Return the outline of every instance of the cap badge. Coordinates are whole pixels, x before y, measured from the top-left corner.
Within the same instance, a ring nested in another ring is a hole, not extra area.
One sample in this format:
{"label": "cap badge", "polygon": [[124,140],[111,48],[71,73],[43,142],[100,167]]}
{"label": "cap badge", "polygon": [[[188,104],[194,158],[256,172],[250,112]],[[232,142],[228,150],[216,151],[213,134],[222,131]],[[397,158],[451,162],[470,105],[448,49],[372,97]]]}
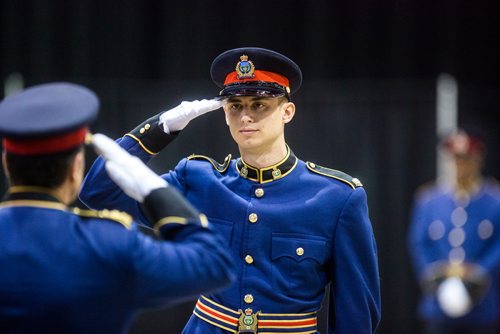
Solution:
{"label": "cap badge", "polygon": [[248,56],[243,54],[240,58],[240,60],[236,65],[237,78],[240,79],[253,78],[254,76],[255,67],[252,61],[248,60]]}

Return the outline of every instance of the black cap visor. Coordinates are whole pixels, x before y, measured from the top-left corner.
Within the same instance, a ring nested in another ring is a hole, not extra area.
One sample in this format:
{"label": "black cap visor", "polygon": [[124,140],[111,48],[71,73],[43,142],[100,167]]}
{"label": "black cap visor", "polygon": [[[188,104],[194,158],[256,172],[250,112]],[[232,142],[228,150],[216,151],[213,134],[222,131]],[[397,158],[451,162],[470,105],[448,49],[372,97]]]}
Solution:
{"label": "black cap visor", "polygon": [[248,82],[238,82],[229,84],[224,87],[216,98],[219,99],[223,99],[228,98],[234,96],[250,96],[273,97],[280,97],[285,96],[290,99],[289,95],[286,90],[286,88],[276,83],[271,82],[259,81],[252,81]]}

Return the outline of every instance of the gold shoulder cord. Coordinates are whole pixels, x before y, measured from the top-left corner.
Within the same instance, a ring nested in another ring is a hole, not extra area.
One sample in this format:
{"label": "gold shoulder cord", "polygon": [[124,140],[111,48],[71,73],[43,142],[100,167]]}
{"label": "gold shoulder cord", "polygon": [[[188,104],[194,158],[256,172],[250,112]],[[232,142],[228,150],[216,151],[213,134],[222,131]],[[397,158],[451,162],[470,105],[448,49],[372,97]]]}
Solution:
{"label": "gold shoulder cord", "polygon": [[108,209],[100,210],[83,210],[79,208],[72,208],[73,213],[82,217],[88,218],[92,218],[105,219],[117,222],[124,226],[126,228],[130,230],[132,225],[133,220],[131,216],[124,212],[116,210],[106,210]]}
{"label": "gold shoulder cord", "polygon": [[343,182],[349,186],[354,189],[362,186],[361,180],[354,178],[347,174],[343,172],[336,170],[320,166],[316,164],[311,162],[307,162],[306,165],[308,169],[315,173],[332,178],[336,179]]}
{"label": "gold shoulder cord", "polygon": [[219,163],[214,159],[207,156],[201,155],[193,154],[186,158],[189,160],[205,160],[211,163],[214,168],[215,169],[220,173],[224,173],[228,168],[229,167],[232,155],[230,154],[226,156],[223,163]]}

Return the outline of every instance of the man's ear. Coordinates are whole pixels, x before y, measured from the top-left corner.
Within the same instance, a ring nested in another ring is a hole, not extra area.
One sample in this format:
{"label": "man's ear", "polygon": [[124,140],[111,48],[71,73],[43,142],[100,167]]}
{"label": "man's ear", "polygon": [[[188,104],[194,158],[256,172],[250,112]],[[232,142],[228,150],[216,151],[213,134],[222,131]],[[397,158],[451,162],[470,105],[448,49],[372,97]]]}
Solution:
{"label": "man's ear", "polygon": [[295,107],[294,103],[290,102],[287,102],[283,104],[283,111],[282,118],[284,123],[288,123],[293,119],[295,112]]}
{"label": "man's ear", "polygon": [[84,151],[82,148],[75,156],[71,164],[69,171],[69,177],[70,177],[72,181],[77,181],[81,182],[83,175],[85,167],[85,160]]}
{"label": "man's ear", "polygon": [[223,108],[225,116],[226,125],[229,126],[229,122],[225,106]]}

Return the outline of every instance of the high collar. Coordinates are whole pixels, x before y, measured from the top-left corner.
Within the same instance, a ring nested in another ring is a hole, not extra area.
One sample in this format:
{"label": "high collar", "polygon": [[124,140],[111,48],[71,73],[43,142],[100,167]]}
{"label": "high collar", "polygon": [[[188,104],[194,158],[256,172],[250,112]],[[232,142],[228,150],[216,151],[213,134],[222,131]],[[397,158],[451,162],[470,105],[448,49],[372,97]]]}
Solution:
{"label": "high collar", "polygon": [[0,206],[25,206],[48,207],[65,210],[66,209],[66,205],[62,203],[59,199],[52,194],[50,189],[48,188],[32,186],[13,186],[15,187],[10,187],[4,197]]}
{"label": "high collar", "polygon": [[265,183],[282,178],[288,174],[294,169],[297,164],[298,160],[287,145],[287,153],[284,159],[274,165],[260,169],[252,166],[244,162],[245,161],[241,158],[238,159],[236,165],[237,170],[240,175],[245,178],[259,183]]}

